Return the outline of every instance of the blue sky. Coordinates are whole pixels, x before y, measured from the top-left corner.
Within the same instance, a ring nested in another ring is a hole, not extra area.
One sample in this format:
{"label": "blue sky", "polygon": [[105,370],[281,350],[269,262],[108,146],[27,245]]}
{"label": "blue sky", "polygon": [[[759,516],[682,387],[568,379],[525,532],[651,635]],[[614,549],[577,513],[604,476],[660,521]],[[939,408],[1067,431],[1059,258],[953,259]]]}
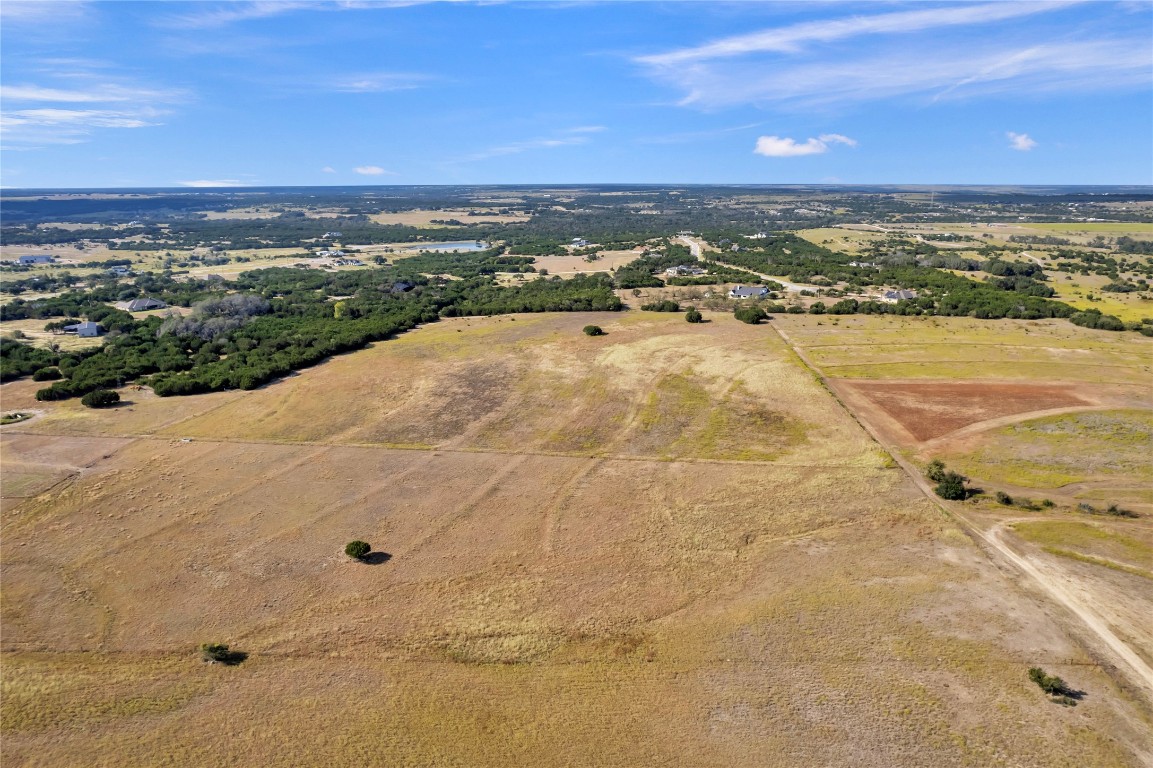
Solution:
{"label": "blue sky", "polygon": [[532,2],[36,2],[5,0],[0,7],[3,132],[0,181],[5,187],[554,183],[863,183],[1153,184],[1153,4],[1147,2]]}

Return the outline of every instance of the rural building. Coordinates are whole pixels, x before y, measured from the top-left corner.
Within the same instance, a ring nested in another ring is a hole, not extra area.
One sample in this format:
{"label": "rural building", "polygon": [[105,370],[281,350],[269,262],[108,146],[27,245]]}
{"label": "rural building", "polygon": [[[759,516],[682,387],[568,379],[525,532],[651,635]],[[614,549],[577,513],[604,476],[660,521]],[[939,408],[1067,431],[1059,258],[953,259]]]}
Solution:
{"label": "rural building", "polygon": [[162,309],[167,307],[167,303],[151,298],[142,298],[129,301],[123,308],[130,312],[135,312],[146,311],[156,309]]}
{"label": "rural building", "polygon": [[96,337],[102,334],[102,327],[97,323],[89,321],[85,321],[80,323],[64,326],[62,330],[66,333],[73,333],[80,337]]}
{"label": "rural building", "polygon": [[707,274],[706,270],[700,268],[687,265],[679,265],[677,266],[666,269],[666,274],[670,276],[683,276],[690,275],[697,276]]}
{"label": "rural building", "polygon": [[338,231],[330,231],[323,234],[322,238],[338,238],[342,237],[342,232]]}
{"label": "rural building", "polygon": [[25,265],[52,263],[54,262],[54,256],[43,254],[36,254],[34,255],[23,255],[18,258],[18,265]]}
{"label": "rural building", "polygon": [[572,247],[581,248],[589,246],[590,244],[587,240],[577,237],[579,238],[573,238],[571,243]]}
{"label": "rural building", "polygon": [[902,300],[909,300],[917,298],[917,292],[910,290],[900,289],[902,290],[893,290],[885,292],[882,297],[882,301],[890,303],[895,303]]}
{"label": "rural building", "polygon": [[754,286],[744,287],[739,285],[730,290],[729,297],[734,299],[757,298],[766,296],[769,292],[768,288],[761,286]]}
{"label": "rural building", "polygon": [[872,262],[865,262],[851,261],[848,266],[857,267],[877,268],[879,264]]}
{"label": "rural building", "polygon": [[131,269],[127,266],[114,266],[105,271],[108,275],[117,277],[128,276],[131,274]]}

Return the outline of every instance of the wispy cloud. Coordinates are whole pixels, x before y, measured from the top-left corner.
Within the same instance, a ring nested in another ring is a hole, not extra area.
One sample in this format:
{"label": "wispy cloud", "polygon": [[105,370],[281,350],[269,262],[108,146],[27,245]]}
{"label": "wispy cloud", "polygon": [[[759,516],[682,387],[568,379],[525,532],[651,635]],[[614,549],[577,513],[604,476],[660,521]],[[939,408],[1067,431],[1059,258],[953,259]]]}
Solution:
{"label": "wispy cloud", "polygon": [[330,166],[326,166],[321,169],[321,173],[332,174],[338,173],[335,169]]}
{"label": "wispy cloud", "polygon": [[359,166],[353,169],[355,173],[368,176],[387,175],[398,175],[396,172],[388,170],[378,166],[372,165],[365,165],[363,166]]}
{"label": "wispy cloud", "polygon": [[1027,134],[1008,131],[1006,135],[1010,142],[1010,147],[1015,150],[1022,151],[1029,151],[1037,146],[1037,142]]}
{"label": "wispy cloud", "polygon": [[259,0],[252,2],[203,3],[203,7],[192,13],[173,14],[158,18],[156,22],[158,26],[180,29],[197,29],[214,28],[301,11],[334,11],[367,10],[404,7],[423,4],[434,0],[328,0],[324,1],[284,0]]}
{"label": "wispy cloud", "polygon": [[172,101],[178,98],[177,92],[168,92],[139,88],[128,87],[110,83],[99,83],[82,89],[56,88],[29,84],[0,86],[0,98],[9,101],[28,101],[70,103],[90,103],[148,101]]}
{"label": "wispy cloud", "polygon": [[81,143],[88,140],[96,129],[109,129],[141,128],[159,124],[151,119],[160,113],[150,110],[142,111],[122,111],[98,109],[75,109],[40,108],[7,111],[0,115],[0,133],[4,139],[6,149],[32,149],[39,146]]}
{"label": "wispy cloud", "polygon": [[416,89],[434,78],[425,74],[406,72],[375,72],[340,76],[321,86],[338,92],[353,93],[372,93]]}
{"label": "wispy cloud", "polygon": [[81,20],[88,17],[91,4],[80,0],[74,0],[70,2],[31,0],[7,0],[0,4],[0,18],[4,23],[17,25],[30,24],[38,25],[46,23],[57,24],[67,21]]}
{"label": "wispy cloud", "polygon": [[826,43],[863,35],[880,34],[905,34],[936,28],[961,25],[982,24],[1049,11],[1074,3],[1067,2],[1027,2],[1023,3],[997,2],[978,5],[958,6],[809,22],[726,38],[702,45],[638,58],[643,63],[659,66],[681,66],[702,61],[766,52],[787,53],[799,52],[808,43]]}
{"label": "wispy cloud", "polygon": [[714,138],[737,132],[744,131],[759,127],[764,123],[751,123],[741,125],[709,130],[681,132],[661,135],[638,138],[636,142],[642,144],[681,144]]}
{"label": "wispy cloud", "polygon": [[196,180],[180,181],[176,183],[181,186],[195,188],[239,187],[248,186],[246,183],[235,179],[219,179],[215,180]]}
{"label": "wispy cloud", "polygon": [[534,150],[547,149],[586,144],[590,141],[589,136],[606,130],[605,126],[580,126],[559,131],[555,136],[530,139],[491,147],[463,158],[465,162],[479,161],[496,157],[512,155]]}
{"label": "wispy cloud", "polygon": [[[1055,24],[1030,26],[1028,37],[1017,34],[1032,15],[1051,12],[1075,3],[1024,3],[1002,2],[979,5],[952,6],[809,22],[732,37],[635,59],[656,79],[683,92],[680,104],[708,110],[746,104],[810,107],[915,95],[929,102],[1006,92],[1032,94],[1080,89],[1127,88],[1149,84],[1153,78],[1149,62],[1153,56],[1153,39],[1130,23],[1105,34],[1096,28],[1086,31]],[[985,25],[982,34],[957,34],[954,28],[964,25]],[[1005,27],[1013,19],[1021,19],[1017,27]],[[867,43],[853,38],[869,36]]]}
{"label": "wispy cloud", "polygon": [[810,138],[803,142],[798,142],[792,138],[773,136],[763,136],[758,138],[754,149],[754,153],[769,157],[792,157],[819,154],[823,154],[829,150],[831,144],[843,144],[853,147],[857,146],[857,142],[851,138],[838,134],[824,134],[816,138]]}

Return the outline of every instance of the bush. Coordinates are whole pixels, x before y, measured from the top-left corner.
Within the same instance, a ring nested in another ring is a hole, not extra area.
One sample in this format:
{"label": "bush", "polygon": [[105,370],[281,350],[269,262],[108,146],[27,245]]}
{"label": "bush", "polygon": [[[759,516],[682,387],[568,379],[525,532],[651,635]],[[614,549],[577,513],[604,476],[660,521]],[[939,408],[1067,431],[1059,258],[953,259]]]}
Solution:
{"label": "bush", "polygon": [[227,644],[206,643],[201,645],[200,649],[203,660],[209,663],[220,663],[228,665],[236,665],[243,661],[247,658],[247,654],[242,652],[232,651]]}
{"label": "bush", "polygon": [[767,313],[760,306],[743,306],[737,308],[734,313],[735,318],[740,321],[749,324],[758,324],[762,321],[768,319]]}
{"label": "bush", "polygon": [[58,369],[50,367],[46,367],[37,370],[34,372],[32,377],[33,381],[50,381],[62,379],[63,375]]}
{"label": "bush", "polygon": [[935,482],[942,482],[945,478],[945,465],[939,460],[935,459],[927,465],[925,474],[928,479]]}
{"label": "bush", "polygon": [[642,305],[641,308],[643,311],[666,312],[680,312],[681,308],[678,302],[670,300],[661,300],[659,301]]}
{"label": "bush", "polygon": [[1028,673],[1029,679],[1038,685],[1045,693],[1056,696],[1068,696],[1071,691],[1065,683],[1060,677],[1047,675],[1044,670],[1038,667],[1034,667],[1029,669]]}
{"label": "bush", "polygon": [[583,328],[584,333],[589,336],[596,336],[605,335],[603,329],[598,326],[594,325],[588,325]]}
{"label": "bush", "polygon": [[120,396],[116,391],[98,389],[84,395],[81,399],[81,403],[85,406],[91,408],[105,408],[114,405],[120,401]]}
{"label": "bush", "polygon": [[1014,502],[1013,498],[1008,494],[1002,491],[997,491],[995,495],[997,502],[1003,505],[1011,506]]}
{"label": "bush", "polygon": [[690,308],[686,313],[685,318],[688,323],[702,323],[704,319],[702,314],[695,308]]}
{"label": "bush", "polygon": [[964,483],[967,478],[954,472],[950,471],[944,474],[943,478],[934,489],[936,494],[942,498],[948,500],[965,500],[969,494],[965,487]]}
{"label": "bush", "polygon": [[351,558],[361,560],[365,558],[371,550],[371,545],[366,542],[359,540],[355,540],[348,543],[345,548],[345,554]]}

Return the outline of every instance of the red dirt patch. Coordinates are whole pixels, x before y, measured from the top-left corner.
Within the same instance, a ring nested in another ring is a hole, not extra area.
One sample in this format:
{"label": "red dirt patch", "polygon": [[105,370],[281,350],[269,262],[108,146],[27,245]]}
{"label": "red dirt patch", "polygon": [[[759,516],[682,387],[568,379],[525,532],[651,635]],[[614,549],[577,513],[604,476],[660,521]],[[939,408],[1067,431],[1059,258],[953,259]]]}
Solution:
{"label": "red dirt patch", "polygon": [[1075,387],[1068,385],[1044,385],[980,382],[903,383],[864,381],[841,381],[837,387],[855,392],[900,425],[919,442],[939,437],[971,424],[1020,413],[1093,404],[1075,393]]}

